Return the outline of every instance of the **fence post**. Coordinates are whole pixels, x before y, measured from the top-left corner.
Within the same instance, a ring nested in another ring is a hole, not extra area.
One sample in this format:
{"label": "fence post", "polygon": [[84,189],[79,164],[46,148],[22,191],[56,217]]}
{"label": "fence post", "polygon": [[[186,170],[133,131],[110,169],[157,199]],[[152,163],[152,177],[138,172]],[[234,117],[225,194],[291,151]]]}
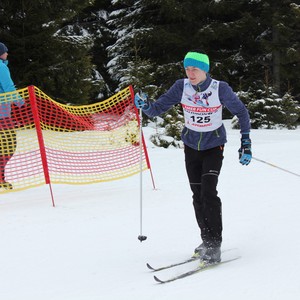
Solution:
{"label": "fence post", "polygon": [[38,140],[40,153],[42,162],[43,169],[44,173],[45,183],[49,185],[50,192],[52,200],[52,204],[55,208],[55,204],[52,189],[49,171],[48,167],[47,156],[44,142],[43,135],[40,123],[40,119],[39,117],[36,98],[35,91],[35,86],[31,85],[32,86],[28,86],[29,97],[35,125]]}

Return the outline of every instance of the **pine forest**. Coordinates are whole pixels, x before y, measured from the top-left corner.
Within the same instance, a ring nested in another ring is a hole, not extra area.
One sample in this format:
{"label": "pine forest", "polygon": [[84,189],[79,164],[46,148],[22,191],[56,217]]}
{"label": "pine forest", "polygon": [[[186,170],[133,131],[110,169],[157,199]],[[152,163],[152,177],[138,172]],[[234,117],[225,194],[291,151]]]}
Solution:
{"label": "pine forest", "polygon": [[[95,103],[105,99],[126,86],[131,85],[137,90],[144,90],[153,102],[163,93],[168,90],[177,79],[185,77],[183,66],[184,55],[190,50],[199,49],[209,55],[211,67],[209,75],[219,80],[226,80],[247,106],[251,116],[253,128],[273,128],[280,126],[295,129],[300,122],[300,0],[121,0],[67,0],[63,1],[51,0],[0,0],[0,41],[8,45],[10,69],[13,79],[18,89],[32,84],[37,86],[59,102],[74,105]],[[164,124],[174,136],[182,115],[179,107],[164,115]],[[224,110],[225,117],[231,115]]]}

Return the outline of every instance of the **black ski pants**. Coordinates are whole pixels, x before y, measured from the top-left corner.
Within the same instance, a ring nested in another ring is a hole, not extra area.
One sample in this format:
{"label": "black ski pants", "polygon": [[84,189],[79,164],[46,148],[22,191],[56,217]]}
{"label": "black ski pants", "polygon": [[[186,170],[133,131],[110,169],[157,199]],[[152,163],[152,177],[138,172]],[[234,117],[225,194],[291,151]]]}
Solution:
{"label": "black ski pants", "polygon": [[217,188],[218,178],[222,166],[224,146],[219,146],[211,149],[199,151],[193,149],[185,145],[185,163],[190,185],[193,195],[193,203],[196,219],[200,229],[202,241],[206,247],[216,247],[221,246],[222,238],[222,206],[220,198],[218,196]]}

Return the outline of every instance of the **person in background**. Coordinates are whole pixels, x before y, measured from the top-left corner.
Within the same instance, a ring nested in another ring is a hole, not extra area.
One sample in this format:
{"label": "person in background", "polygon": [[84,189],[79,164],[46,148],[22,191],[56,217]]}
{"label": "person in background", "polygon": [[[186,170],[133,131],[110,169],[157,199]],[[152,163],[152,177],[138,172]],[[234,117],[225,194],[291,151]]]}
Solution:
{"label": "person in background", "polygon": [[12,92],[16,90],[15,86],[11,78],[10,72],[8,66],[8,48],[4,43],[0,42],[0,139],[1,137],[0,146],[0,188],[11,189],[13,188],[12,184],[5,180],[5,167],[13,155],[16,149],[17,142],[14,122],[11,117],[11,103],[20,107],[24,104],[24,100],[17,94],[13,94],[8,96],[3,93]]}
{"label": "person in background", "polygon": [[243,165],[248,165],[252,158],[250,134],[250,120],[248,110],[226,82],[212,79],[208,73],[210,68],[209,57],[201,51],[197,50],[186,53],[183,63],[187,78],[177,80],[169,90],[158,98],[156,102],[149,102],[146,95],[137,93],[134,98],[135,106],[140,109],[150,117],[155,117],[165,112],[175,105],[181,103],[183,109],[185,124],[181,137],[184,144],[185,164],[190,186],[193,196],[193,204],[202,242],[194,251],[193,257],[199,257],[202,262],[209,263],[217,263],[221,261],[222,221],[221,199],[218,195],[217,186],[223,159],[224,146],[227,141],[225,128],[222,121],[222,110],[224,106],[234,115],[238,117],[241,131],[241,145],[239,149],[239,162]]}

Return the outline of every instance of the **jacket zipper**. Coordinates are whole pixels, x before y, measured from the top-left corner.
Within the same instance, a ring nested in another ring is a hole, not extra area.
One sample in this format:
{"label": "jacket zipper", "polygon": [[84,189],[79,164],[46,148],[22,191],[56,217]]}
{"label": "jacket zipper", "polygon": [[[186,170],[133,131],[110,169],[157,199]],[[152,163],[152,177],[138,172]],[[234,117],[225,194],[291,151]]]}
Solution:
{"label": "jacket zipper", "polygon": [[219,137],[220,137],[220,136],[217,129],[215,131],[216,136]]}
{"label": "jacket zipper", "polygon": [[200,137],[198,143],[198,151],[200,151],[200,146],[202,138],[202,132],[200,132]]}

